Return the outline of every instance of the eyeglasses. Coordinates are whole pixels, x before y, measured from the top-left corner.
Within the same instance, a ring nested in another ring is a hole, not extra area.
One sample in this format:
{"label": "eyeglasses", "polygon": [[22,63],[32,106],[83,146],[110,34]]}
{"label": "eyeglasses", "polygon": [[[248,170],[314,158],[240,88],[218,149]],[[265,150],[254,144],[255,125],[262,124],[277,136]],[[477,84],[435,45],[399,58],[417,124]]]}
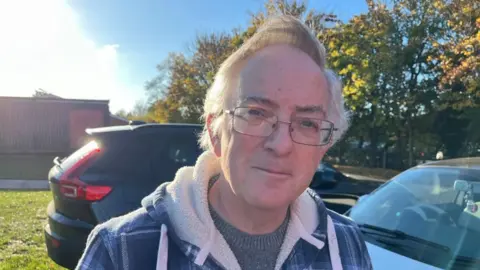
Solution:
{"label": "eyeglasses", "polygon": [[301,117],[293,117],[290,122],[279,121],[277,116],[272,112],[260,108],[250,107],[238,107],[233,110],[225,110],[225,112],[233,116],[232,119],[232,125],[234,130],[242,134],[258,137],[269,137],[276,128],[278,123],[288,124],[291,138],[295,143],[314,146],[320,146],[327,145],[331,140],[333,132],[337,130],[332,122],[320,119]]}

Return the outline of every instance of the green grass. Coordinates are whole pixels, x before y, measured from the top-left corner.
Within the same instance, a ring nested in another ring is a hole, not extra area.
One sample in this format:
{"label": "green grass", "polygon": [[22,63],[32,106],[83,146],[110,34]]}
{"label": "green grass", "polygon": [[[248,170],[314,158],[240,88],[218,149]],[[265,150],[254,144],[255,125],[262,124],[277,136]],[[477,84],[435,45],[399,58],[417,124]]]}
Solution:
{"label": "green grass", "polygon": [[27,192],[17,191],[0,191],[0,270],[13,269],[65,269],[55,264],[48,256],[44,240],[43,232],[43,228],[46,223],[46,208],[53,195],[48,191],[31,191]]}
{"label": "green grass", "polygon": [[0,179],[10,179],[33,180],[46,180],[50,169],[53,165],[53,160],[56,155],[0,155]]}

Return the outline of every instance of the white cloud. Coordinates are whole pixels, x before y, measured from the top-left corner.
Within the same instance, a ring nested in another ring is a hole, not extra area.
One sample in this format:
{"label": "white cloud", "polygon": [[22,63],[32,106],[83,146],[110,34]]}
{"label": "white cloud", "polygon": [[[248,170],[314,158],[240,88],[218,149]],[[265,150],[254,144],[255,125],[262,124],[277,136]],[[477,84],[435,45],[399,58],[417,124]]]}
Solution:
{"label": "white cloud", "polygon": [[112,110],[117,110],[121,107],[128,109],[133,108],[134,101],[131,96],[132,91],[121,81],[118,62],[119,44],[100,45],[87,38],[81,28],[76,14],[64,0],[29,1],[21,0],[13,1],[0,1],[0,95],[17,96],[29,96],[33,93],[34,89],[41,88],[65,98],[110,99]]}

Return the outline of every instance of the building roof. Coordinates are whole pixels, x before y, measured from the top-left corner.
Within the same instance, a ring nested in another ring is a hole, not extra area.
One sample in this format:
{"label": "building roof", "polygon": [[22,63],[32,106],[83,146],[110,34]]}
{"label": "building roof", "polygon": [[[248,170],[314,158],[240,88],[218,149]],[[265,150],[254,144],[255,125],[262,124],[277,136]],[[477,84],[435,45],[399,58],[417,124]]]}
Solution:
{"label": "building roof", "polygon": [[40,97],[24,97],[4,96],[0,96],[0,101],[5,100],[20,101],[33,102],[37,102],[58,103],[58,102],[65,103],[81,103],[100,104],[109,104],[109,100],[105,100],[85,99],[69,99],[61,98],[56,96]]}
{"label": "building roof", "polygon": [[91,128],[87,129],[86,132],[91,135],[100,133],[115,132],[129,131],[142,130],[161,129],[167,127],[190,128],[201,129],[203,126],[199,124],[181,123],[149,123],[151,124],[134,125],[112,126],[107,127]]}

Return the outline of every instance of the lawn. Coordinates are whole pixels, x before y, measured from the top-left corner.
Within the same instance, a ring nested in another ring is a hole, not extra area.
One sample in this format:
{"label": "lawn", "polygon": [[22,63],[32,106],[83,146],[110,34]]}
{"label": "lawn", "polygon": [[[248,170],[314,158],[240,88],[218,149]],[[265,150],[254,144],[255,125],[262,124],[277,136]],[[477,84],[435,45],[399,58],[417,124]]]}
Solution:
{"label": "lawn", "polygon": [[20,191],[0,191],[0,270],[13,269],[65,269],[55,264],[48,256],[44,240],[43,231],[43,227],[46,223],[46,209],[48,202],[52,199],[50,191],[30,191],[26,192]]}

